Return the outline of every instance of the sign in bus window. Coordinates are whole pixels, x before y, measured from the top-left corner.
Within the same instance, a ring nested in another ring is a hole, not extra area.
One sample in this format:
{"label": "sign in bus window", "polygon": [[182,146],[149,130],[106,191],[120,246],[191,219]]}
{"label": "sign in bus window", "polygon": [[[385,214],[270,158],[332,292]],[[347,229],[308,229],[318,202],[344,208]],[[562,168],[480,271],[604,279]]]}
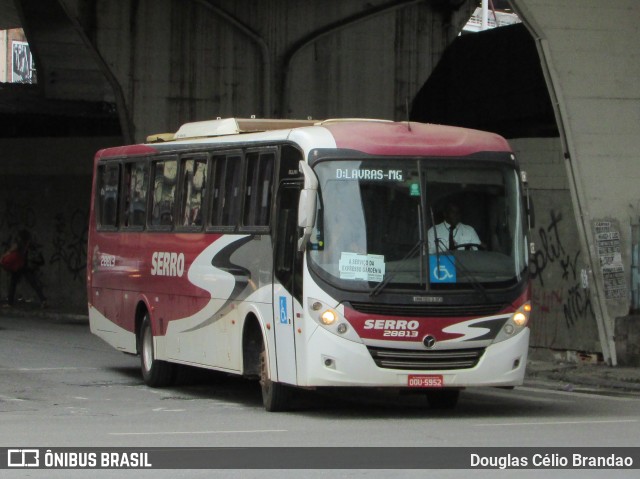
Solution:
{"label": "sign in bus window", "polygon": [[340,279],[353,280],[372,281],[379,282],[383,280],[385,272],[385,263],[383,255],[367,254],[362,254],[347,252],[342,252],[339,262]]}
{"label": "sign in bus window", "polygon": [[457,276],[455,264],[455,257],[452,255],[442,254],[429,255],[430,275],[430,279],[431,283],[455,283],[457,280]]}

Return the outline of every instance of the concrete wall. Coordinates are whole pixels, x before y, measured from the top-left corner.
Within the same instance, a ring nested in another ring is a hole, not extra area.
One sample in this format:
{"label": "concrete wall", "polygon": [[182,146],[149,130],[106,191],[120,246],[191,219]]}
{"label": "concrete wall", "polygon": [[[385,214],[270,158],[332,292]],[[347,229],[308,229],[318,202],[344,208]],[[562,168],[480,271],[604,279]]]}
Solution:
{"label": "concrete wall", "polygon": [[[183,122],[231,116],[240,116],[314,118],[361,116],[401,119],[406,117],[405,102],[411,100],[444,50],[470,16],[475,3],[469,0],[453,13],[444,8],[434,9],[429,2],[409,0],[391,4],[385,0],[328,2],[324,0],[264,2],[245,0],[221,0],[206,2],[199,0],[112,1],[97,0],[95,42],[99,52],[122,86],[129,114],[133,120],[135,140],[140,141],[149,133],[175,131]],[[79,11],[77,2],[67,2],[70,13]]]}
{"label": "concrete wall", "polygon": [[588,268],[587,258],[577,239],[578,233],[571,198],[560,138],[528,138],[524,139],[511,139],[510,143],[518,158],[522,169],[527,172],[531,197],[534,205],[535,217],[531,238],[535,245],[535,250],[531,256],[530,269],[532,276],[532,287],[533,311],[531,325],[531,346],[537,347],[590,352],[602,352],[589,287],[582,279]]}
{"label": "concrete wall", "polygon": [[[118,105],[127,131],[133,124],[133,141],[143,141],[148,133],[174,131],[184,122],[228,116],[261,116],[314,117],[367,116],[387,118],[405,118],[405,99],[412,97],[425,80],[439,57],[470,15],[475,2],[468,0],[455,13],[421,0],[307,1],[288,0],[264,2],[249,0],[61,0],[57,1],[20,0],[35,51],[40,53],[43,92],[47,98],[117,101],[120,91],[110,91],[109,74],[114,74],[125,100]],[[119,143],[118,138],[30,138],[27,131],[22,139],[0,139],[0,246],[6,247],[19,229],[28,228],[45,262],[38,272],[48,298],[78,311],[85,311],[86,222],[91,184],[91,161],[96,150]],[[18,292],[27,299],[35,296],[25,283]],[[2,295],[6,293],[6,274],[1,274]]]}
{"label": "concrete wall", "polygon": [[[29,259],[40,257],[44,264],[37,268],[36,275],[42,283],[45,295],[53,305],[75,312],[86,312],[86,243],[93,156],[98,148],[115,145],[118,139],[114,138],[33,138],[27,142],[22,139],[0,139],[0,249],[5,252],[18,230],[27,229],[31,232],[33,251]],[[25,300],[34,301],[38,298],[24,279],[19,286],[17,295]],[[8,284],[8,273],[0,271],[0,295],[6,299]]]}
{"label": "concrete wall", "polygon": [[[449,2],[371,0],[367,1],[290,0],[259,2],[251,0],[61,0],[74,21],[70,23],[77,33],[85,32],[109,70],[115,75],[125,97],[122,104],[135,127],[136,141],[153,132],[174,131],[183,122],[222,116],[281,116],[306,117],[371,116],[404,119],[405,98],[411,99],[478,2],[469,0],[453,13],[438,7]],[[632,251],[638,251],[640,208],[638,153],[640,149],[640,71],[637,48],[640,43],[640,6],[636,0],[562,0],[511,0],[537,41],[561,129],[561,140],[517,140],[513,142],[530,176],[538,218],[533,237],[536,245],[532,262],[539,313],[534,329],[534,343],[581,350],[600,350],[615,363],[614,320],[629,313],[632,278]],[[84,303],[84,280],[78,276],[81,261],[79,217],[87,213],[91,158],[96,149],[116,139],[30,139],[1,141],[0,150],[2,243],[19,227],[30,227],[42,247],[46,265],[40,272],[49,291],[76,304]],[[39,2],[30,0],[31,12],[39,12]],[[71,54],[60,65],[73,67]],[[50,28],[48,40],[55,38],[57,29]]]}
{"label": "concrete wall", "polygon": [[[435,62],[469,17],[476,2],[468,0],[452,13],[444,2],[436,8],[424,0],[308,1],[287,0],[266,2],[247,0],[63,0],[41,4],[35,0],[20,0],[35,47],[40,52],[42,80],[47,98],[66,99],[77,93],[79,99],[116,100],[120,90],[108,93],[108,74],[114,75],[124,97],[118,108],[133,130],[133,141],[143,141],[148,133],[174,131],[184,122],[228,116],[324,117],[361,116],[405,118],[405,99],[411,99],[428,76]],[[0,140],[0,244],[5,248],[19,229],[28,228],[45,263],[38,272],[48,298],[80,312],[85,309],[86,224],[91,182],[91,161],[97,148],[118,144],[118,138],[25,138]],[[35,296],[24,283],[19,293],[27,299]],[[6,292],[6,273],[0,286]],[[99,81],[94,77],[100,72],[106,76]]]}
{"label": "concrete wall", "polygon": [[631,253],[633,247],[631,231],[640,216],[640,170],[638,163],[640,140],[640,63],[638,56],[640,41],[640,6],[636,0],[583,0],[578,8],[573,0],[512,0],[513,4],[539,43],[543,66],[546,70],[550,87],[557,103],[557,113],[562,130],[563,148],[568,157],[567,170],[581,246],[591,270],[589,276],[593,305],[599,324],[599,332],[605,356],[615,364],[614,327],[615,319],[628,314],[630,309]]}

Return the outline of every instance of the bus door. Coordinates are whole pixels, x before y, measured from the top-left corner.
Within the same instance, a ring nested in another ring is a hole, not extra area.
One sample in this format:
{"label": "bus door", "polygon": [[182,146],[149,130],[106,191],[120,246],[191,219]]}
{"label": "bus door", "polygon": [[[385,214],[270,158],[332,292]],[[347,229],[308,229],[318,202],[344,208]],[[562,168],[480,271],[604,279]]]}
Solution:
{"label": "bus door", "polygon": [[299,311],[302,288],[302,276],[301,261],[298,257],[297,250],[297,224],[298,200],[302,186],[301,182],[288,181],[280,184],[278,191],[275,228],[274,233],[274,277],[273,300],[275,333],[275,343],[277,367],[277,381],[296,385],[296,367],[295,334],[296,312]]}

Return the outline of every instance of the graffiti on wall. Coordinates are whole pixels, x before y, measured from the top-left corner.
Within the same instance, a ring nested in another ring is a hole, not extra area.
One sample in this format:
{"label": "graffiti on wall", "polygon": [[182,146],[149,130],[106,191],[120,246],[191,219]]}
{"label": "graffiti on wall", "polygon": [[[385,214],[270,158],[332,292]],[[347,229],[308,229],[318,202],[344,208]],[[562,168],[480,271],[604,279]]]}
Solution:
{"label": "graffiti on wall", "polygon": [[538,229],[539,247],[531,257],[530,270],[534,285],[532,298],[542,316],[552,314],[556,311],[562,311],[566,327],[570,329],[576,326],[579,322],[595,318],[590,296],[590,292],[587,286],[583,281],[580,273],[579,262],[581,253],[580,249],[570,249],[565,246],[561,235],[563,218],[562,213],[551,209],[549,213],[549,220],[546,225]]}
{"label": "graffiti on wall", "polygon": [[[70,213],[67,211],[55,213],[54,217],[53,234],[50,240],[44,241],[39,231],[48,226],[39,224],[35,209],[29,204],[21,204],[11,199],[6,199],[3,210],[0,214],[0,245],[3,251],[9,248],[18,231],[22,229],[28,229],[32,234],[32,239],[30,253],[30,261],[33,250],[35,257],[42,259],[42,264],[59,264],[63,266],[65,271],[70,274],[73,280],[84,279],[83,273],[86,267],[86,246],[88,230],[87,222],[88,212],[78,209]],[[50,244],[50,248],[45,248],[44,243]]]}
{"label": "graffiti on wall", "polygon": [[4,209],[0,218],[0,230],[5,234],[10,231],[20,229],[20,228],[33,229],[36,224],[36,213],[33,207],[29,204],[21,205],[9,199],[5,201]]}
{"label": "graffiti on wall", "polygon": [[56,214],[54,218],[54,236],[52,241],[53,251],[49,264],[61,263],[73,277],[73,279],[83,278],[83,274],[86,267],[86,250],[88,230],[87,226],[88,222],[88,212],[77,209],[68,217],[63,213]]}

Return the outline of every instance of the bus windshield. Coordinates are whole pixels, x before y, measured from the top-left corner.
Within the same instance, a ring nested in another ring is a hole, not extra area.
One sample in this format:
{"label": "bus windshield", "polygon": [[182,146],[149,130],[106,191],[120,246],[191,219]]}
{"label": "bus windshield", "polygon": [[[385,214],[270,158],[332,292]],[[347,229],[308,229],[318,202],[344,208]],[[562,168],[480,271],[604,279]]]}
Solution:
{"label": "bus windshield", "polygon": [[360,160],[332,160],[319,162],[314,169],[319,179],[320,192],[315,227],[308,246],[311,267],[323,279],[338,288],[357,291],[398,290],[492,289],[511,286],[521,280],[527,265],[527,249],[518,172],[507,154],[488,161],[477,159],[409,159],[387,158]]}

